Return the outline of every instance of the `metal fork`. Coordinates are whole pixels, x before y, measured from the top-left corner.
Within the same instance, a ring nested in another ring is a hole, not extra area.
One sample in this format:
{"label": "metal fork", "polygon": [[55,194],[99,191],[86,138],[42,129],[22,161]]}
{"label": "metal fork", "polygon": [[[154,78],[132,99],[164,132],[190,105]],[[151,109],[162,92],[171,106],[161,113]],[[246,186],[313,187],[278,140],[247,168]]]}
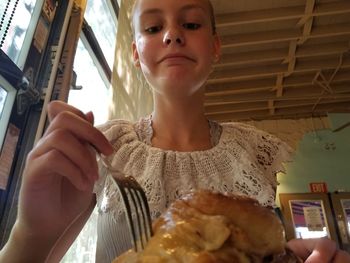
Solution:
{"label": "metal fork", "polygon": [[135,251],[137,252],[142,251],[153,234],[152,231],[152,225],[149,206],[145,193],[142,188],[135,179],[131,176],[126,176],[118,170],[114,169],[111,165],[106,159],[102,158],[102,161],[111,174],[118,175],[116,176],[110,176],[120,194],[123,204],[130,235],[130,238]]}

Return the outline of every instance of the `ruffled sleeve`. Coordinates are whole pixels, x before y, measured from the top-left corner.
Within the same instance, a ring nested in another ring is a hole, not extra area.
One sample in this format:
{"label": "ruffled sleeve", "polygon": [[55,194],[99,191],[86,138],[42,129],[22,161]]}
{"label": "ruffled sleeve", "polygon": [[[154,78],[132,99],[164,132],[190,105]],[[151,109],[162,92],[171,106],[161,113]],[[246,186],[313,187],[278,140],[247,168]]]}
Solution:
{"label": "ruffled sleeve", "polygon": [[264,131],[258,129],[253,126],[248,125],[240,123],[227,124],[232,125],[235,129],[239,131],[240,135],[238,137],[236,134],[236,139],[242,138],[239,142],[248,152],[256,163],[264,173],[266,177],[273,187],[277,187],[277,182],[276,175],[279,171],[285,173],[285,163],[292,161],[292,157],[294,152],[292,148],[289,145],[273,135]]}

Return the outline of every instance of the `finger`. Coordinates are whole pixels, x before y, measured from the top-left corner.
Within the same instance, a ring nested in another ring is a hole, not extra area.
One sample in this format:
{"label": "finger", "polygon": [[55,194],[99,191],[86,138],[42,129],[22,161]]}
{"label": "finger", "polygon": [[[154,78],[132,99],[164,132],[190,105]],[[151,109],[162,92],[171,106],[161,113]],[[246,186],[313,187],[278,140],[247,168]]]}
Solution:
{"label": "finger", "polygon": [[98,178],[97,174],[98,172],[96,160],[95,152],[91,152],[87,144],[82,144],[73,134],[62,129],[57,129],[41,139],[38,143],[32,154],[32,158],[35,158],[55,149],[62,153],[78,167],[90,180],[94,180]]}
{"label": "finger", "polygon": [[37,190],[47,190],[47,187],[50,186],[60,187],[61,180],[60,178],[64,177],[77,189],[81,191],[88,191],[92,189],[91,185],[94,185],[86,177],[80,169],[70,160],[63,154],[59,150],[54,149],[35,159],[35,162],[33,162],[29,172],[29,176],[25,176],[23,180],[30,181],[24,185],[33,187]]}
{"label": "finger", "polygon": [[338,251],[337,251],[336,255],[333,260],[332,263],[343,263],[347,262],[350,263],[350,254],[344,251],[340,250]]}
{"label": "finger", "polygon": [[[305,242],[306,244],[305,240],[299,239],[292,239],[287,243],[287,247],[295,253],[296,255],[304,260],[311,254],[311,251],[306,247]],[[308,242],[312,242],[311,240]]]}
{"label": "finger", "polygon": [[97,171],[92,174],[93,178],[93,180],[97,180],[99,177],[97,160],[96,156],[96,152],[95,148],[94,148],[89,144],[85,144],[85,146],[88,150],[88,153],[94,161],[92,163],[93,167],[93,171]]}
{"label": "finger", "polygon": [[305,261],[305,263],[328,263],[332,259],[335,254],[336,248],[335,242],[327,238],[315,238],[313,239],[295,239],[288,242],[287,246],[297,255]]}
{"label": "finger", "polygon": [[103,153],[105,155],[110,155],[113,151],[113,147],[102,133],[90,123],[86,120],[81,118],[73,113],[65,111],[58,114],[53,120],[47,129],[45,135],[50,133],[56,129],[65,129],[69,131],[79,138],[78,139],[86,142],[90,144],[99,152]]}
{"label": "finger", "polygon": [[305,263],[315,263],[317,262],[322,263],[326,263],[331,262],[331,261],[334,256],[336,252],[336,246],[335,242],[327,238],[322,238],[318,239],[311,239],[310,243],[306,238],[306,244],[309,250],[312,251],[310,255],[306,260]]}
{"label": "finger", "polygon": [[85,119],[85,115],[83,112],[76,108],[64,102],[56,100],[49,103],[47,108],[48,112],[48,117],[50,121],[50,122],[60,113],[64,111],[68,111],[78,116],[83,119]]}
{"label": "finger", "polygon": [[87,121],[93,125],[94,123],[94,117],[93,112],[89,111],[91,112],[89,112],[85,114],[85,118]]}
{"label": "finger", "polygon": [[314,249],[309,257],[305,262],[306,263],[318,262],[322,263],[323,262],[327,263],[331,261],[334,256],[336,252],[336,246],[335,242],[327,238],[321,238],[316,241],[314,248]]}

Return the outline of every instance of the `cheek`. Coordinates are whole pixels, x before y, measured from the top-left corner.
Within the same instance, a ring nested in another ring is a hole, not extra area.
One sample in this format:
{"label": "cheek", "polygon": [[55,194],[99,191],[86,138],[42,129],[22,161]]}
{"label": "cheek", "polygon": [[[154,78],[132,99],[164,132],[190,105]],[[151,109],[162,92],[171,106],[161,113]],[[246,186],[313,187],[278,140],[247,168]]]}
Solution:
{"label": "cheek", "polygon": [[148,64],[152,62],[153,54],[153,50],[155,50],[155,49],[152,44],[152,42],[144,38],[139,38],[137,41],[137,48],[140,62],[144,64]]}

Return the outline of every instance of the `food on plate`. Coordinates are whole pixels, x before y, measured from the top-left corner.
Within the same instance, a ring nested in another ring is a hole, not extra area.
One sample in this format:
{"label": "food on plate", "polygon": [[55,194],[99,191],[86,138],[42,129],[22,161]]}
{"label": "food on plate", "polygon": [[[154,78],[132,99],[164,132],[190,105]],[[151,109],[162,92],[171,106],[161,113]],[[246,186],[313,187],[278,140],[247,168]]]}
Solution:
{"label": "food on plate", "polygon": [[283,227],[279,219],[272,210],[261,206],[256,200],[246,197],[234,195],[225,195],[205,190],[201,190],[190,193],[181,199],[174,202],[169,207],[153,224],[154,234],[144,250],[138,253],[131,250],[126,252],[116,259],[114,263],[156,262],[210,263],[224,263],[228,262],[243,263],[265,263],[269,262],[278,263],[292,263],[301,262],[292,252],[286,249],[286,245]]}

